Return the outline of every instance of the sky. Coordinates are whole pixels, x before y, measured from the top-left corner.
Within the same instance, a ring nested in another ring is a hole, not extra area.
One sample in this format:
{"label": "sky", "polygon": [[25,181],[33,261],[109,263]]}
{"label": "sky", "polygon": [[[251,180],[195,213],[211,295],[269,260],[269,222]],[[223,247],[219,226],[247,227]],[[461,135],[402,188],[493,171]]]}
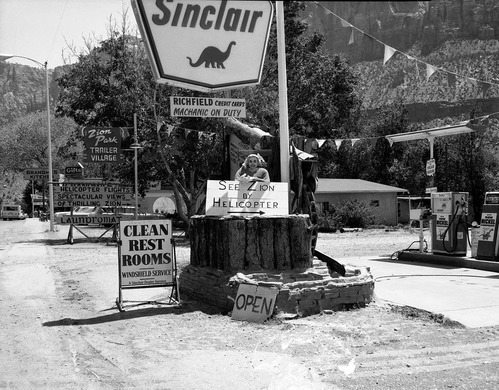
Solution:
{"label": "sky", "polygon": [[[42,64],[47,61],[49,70],[64,64],[63,55],[66,57],[70,54],[69,45],[80,51],[85,49],[85,39],[95,43],[108,37],[107,31],[110,25],[110,17],[118,26],[122,26],[122,19],[125,12],[132,28],[137,28],[131,5],[130,0],[0,0],[0,54],[10,54],[28,57]],[[9,62],[20,63],[32,66],[38,66],[31,61],[12,57]],[[70,56],[68,63],[73,63],[77,60]]]}

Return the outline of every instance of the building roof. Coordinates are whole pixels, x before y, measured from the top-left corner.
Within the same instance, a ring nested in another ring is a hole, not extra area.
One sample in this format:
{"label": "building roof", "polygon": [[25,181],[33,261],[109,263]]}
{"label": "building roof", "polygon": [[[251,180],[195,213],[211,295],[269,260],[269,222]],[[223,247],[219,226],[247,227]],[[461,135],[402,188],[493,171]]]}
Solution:
{"label": "building roof", "polygon": [[408,190],[401,188],[377,183],[360,179],[341,179],[319,178],[316,193],[397,193],[408,192]]}

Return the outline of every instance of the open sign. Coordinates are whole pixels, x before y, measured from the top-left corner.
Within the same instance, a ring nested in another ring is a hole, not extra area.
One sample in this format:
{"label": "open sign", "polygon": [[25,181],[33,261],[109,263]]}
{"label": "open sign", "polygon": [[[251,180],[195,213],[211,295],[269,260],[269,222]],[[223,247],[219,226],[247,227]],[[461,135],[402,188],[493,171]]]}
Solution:
{"label": "open sign", "polygon": [[270,28],[273,15],[273,6],[270,1],[190,0],[132,0],[132,5],[139,29],[144,40],[154,75],[157,83],[164,83],[205,92],[254,85],[260,82]]}

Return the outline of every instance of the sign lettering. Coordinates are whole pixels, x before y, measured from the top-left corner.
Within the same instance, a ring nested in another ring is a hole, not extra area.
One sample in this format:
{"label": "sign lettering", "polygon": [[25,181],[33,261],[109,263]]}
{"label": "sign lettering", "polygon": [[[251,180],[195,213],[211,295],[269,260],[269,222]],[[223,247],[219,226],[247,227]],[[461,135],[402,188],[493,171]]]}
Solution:
{"label": "sign lettering", "polygon": [[153,286],[170,284],[174,282],[174,267],[172,241],[172,227],[171,220],[165,220],[158,222],[147,220],[134,220],[132,221],[120,221],[119,227],[121,242],[119,256],[120,285],[124,288],[129,287],[138,287]]}
{"label": "sign lettering", "polygon": [[259,215],[288,215],[288,183],[272,182],[267,183],[263,182],[256,182],[242,183],[238,181],[226,181],[222,180],[218,181],[209,180],[207,184],[206,209],[206,215]]}
{"label": "sign lettering", "polygon": [[272,316],[278,291],[276,288],[268,287],[242,283],[239,286],[232,314],[232,318],[236,320],[244,320],[252,322],[262,322]]}

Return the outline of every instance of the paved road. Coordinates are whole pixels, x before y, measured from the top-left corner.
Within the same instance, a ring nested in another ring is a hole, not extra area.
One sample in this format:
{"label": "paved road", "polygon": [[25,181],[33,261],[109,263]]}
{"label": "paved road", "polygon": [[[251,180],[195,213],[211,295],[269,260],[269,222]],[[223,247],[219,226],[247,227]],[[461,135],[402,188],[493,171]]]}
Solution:
{"label": "paved road", "polygon": [[386,257],[360,257],[356,258],[340,259],[341,262],[370,267],[372,273],[375,279],[375,294],[377,298],[401,305],[405,305],[444,315],[451,320],[459,322],[467,327],[475,328],[499,325],[499,273],[467,268],[447,266],[440,264],[420,263],[409,261],[392,260]]}

